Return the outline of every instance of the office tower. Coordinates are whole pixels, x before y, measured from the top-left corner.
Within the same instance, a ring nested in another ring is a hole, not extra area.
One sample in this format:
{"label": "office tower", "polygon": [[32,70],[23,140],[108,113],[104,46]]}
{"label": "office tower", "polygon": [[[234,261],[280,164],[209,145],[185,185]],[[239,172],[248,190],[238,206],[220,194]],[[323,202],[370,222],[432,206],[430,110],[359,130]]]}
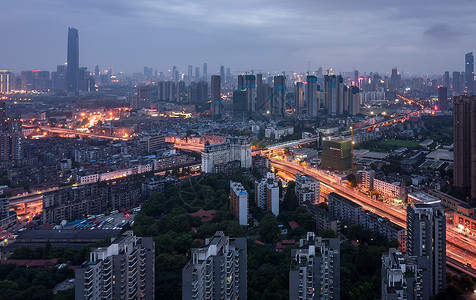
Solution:
{"label": "office tower", "polygon": [[245,90],[245,79],[244,75],[238,75],[238,79],[237,90]]}
{"label": "office tower", "polygon": [[78,30],[72,27],[68,27],[68,34],[67,57],[67,67],[66,86],[68,92],[79,92],[78,86],[79,82],[78,75],[79,77],[79,39]]}
{"label": "office tower", "polygon": [[309,202],[313,204],[318,204],[320,201],[320,182],[314,178],[304,175],[296,174],[295,187],[295,193],[297,201],[301,206],[305,202]]}
{"label": "office tower", "polygon": [[228,66],[228,68],[226,68],[226,80],[224,81],[229,82],[231,79],[231,70]]}
{"label": "office tower", "polygon": [[211,78],[211,95],[212,111],[214,116],[220,116],[221,114],[221,104],[222,106],[221,99],[221,80],[220,76],[216,75],[212,75]]}
{"label": "office tower", "polygon": [[260,180],[255,180],[255,202],[258,207],[265,211],[272,212],[275,216],[279,216],[279,187],[275,177],[275,173],[268,172],[265,177]]}
{"label": "office tower", "polygon": [[127,231],[111,242],[113,243],[107,247],[102,247],[91,249],[89,260],[75,270],[75,299],[155,299],[155,245],[152,237],[136,237],[132,231]]}
{"label": "office tower", "polygon": [[187,98],[186,97],[186,91],[185,82],[183,81],[179,81],[176,86],[177,92],[177,101],[178,103],[182,103],[186,102]]}
{"label": "office tower", "polygon": [[222,64],[220,67],[220,76],[224,81],[225,83],[225,68]]}
{"label": "office tower", "polygon": [[454,98],[454,182],[454,186],[456,191],[466,196],[471,195],[472,200],[476,199],[476,170],[476,155],[476,96],[462,96]]}
{"label": "office tower", "polygon": [[393,68],[395,69],[392,69],[392,72],[390,80],[390,90],[391,92],[395,92],[399,90],[401,86],[401,76],[402,75],[398,74],[397,68]]}
{"label": "office tower", "polygon": [[331,139],[329,140],[324,140],[322,144],[322,149],[323,147],[321,162],[321,167],[325,169],[331,169],[338,170],[342,171],[347,170],[352,168],[352,161],[351,146],[352,148],[351,140]]}
{"label": "office tower", "polygon": [[443,76],[443,86],[449,89],[450,87],[450,78],[449,71],[446,71]]}
{"label": "office tower", "polygon": [[11,71],[7,70],[0,70],[0,94],[5,93],[9,93],[11,90]]}
{"label": "office tower", "polygon": [[247,247],[245,238],[231,238],[227,236],[221,231],[217,231],[212,238],[207,238],[203,247],[191,249],[191,259],[185,266],[182,271],[182,299],[195,299],[199,300],[212,299],[247,299]]}
{"label": "office tower", "polygon": [[472,95],[474,92],[474,59],[473,52],[472,52],[465,54],[465,62],[464,85],[465,91],[468,95]]}
{"label": "office tower", "polygon": [[430,297],[428,288],[425,289],[424,278],[428,276],[428,272],[419,266],[417,257],[402,253],[394,248],[390,248],[388,253],[383,253],[382,256],[381,281],[381,299],[386,300],[403,299],[410,300],[429,299]]}
{"label": "office tower", "polygon": [[347,93],[348,103],[347,113],[353,116],[354,116],[360,113],[361,100],[360,89],[356,86],[352,86],[347,89]]}
{"label": "office tower", "polygon": [[308,75],[306,79],[305,95],[305,99],[307,104],[307,113],[308,117],[314,118],[317,117],[319,109],[320,109],[320,100],[318,96],[318,93],[319,87],[317,83],[317,78],[316,76]]}
{"label": "office tower", "polygon": [[230,210],[235,217],[239,224],[244,226],[248,225],[248,193],[241,183],[237,182],[230,181]]}
{"label": "office tower", "polygon": [[300,240],[300,248],[291,250],[291,265],[289,275],[289,299],[299,299],[314,300],[323,299],[336,300],[340,299],[340,240],[336,238],[331,239],[323,238],[316,236],[314,232],[308,232],[306,238]]}
{"label": "office tower", "polygon": [[413,202],[407,206],[407,249],[409,256],[418,256],[419,266],[428,272],[428,276],[423,278],[425,289],[429,291],[430,297],[446,290],[446,220],[443,206],[438,202],[423,202]]}
{"label": "office tower", "polygon": [[151,99],[151,90],[150,86],[137,86],[137,90],[136,94],[128,95],[130,106],[133,109],[150,109]]}
{"label": "office tower", "polygon": [[197,84],[197,102],[203,105],[207,103],[208,99],[208,83],[204,81],[202,81]]}
{"label": "office tower", "polygon": [[233,116],[235,119],[244,120],[248,114],[247,113],[246,92],[247,91],[241,90],[237,90],[233,92]]}
{"label": "office tower", "polygon": [[200,80],[200,71],[199,67],[196,67],[195,70],[195,80],[198,81]]}
{"label": "office tower", "polygon": [[358,70],[354,70],[354,81],[353,85],[359,87],[359,72]]}
{"label": "office tower", "polygon": [[193,67],[190,65],[188,65],[188,82],[191,82],[192,80],[193,71]]}
{"label": "office tower", "polygon": [[255,85],[256,76],[254,75],[245,75],[244,80],[245,78],[245,83],[247,102],[247,111],[250,112],[255,112],[256,110],[256,83]]}
{"label": "office tower", "polygon": [[461,87],[460,76],[460,72],[453,72],[452,85],[453,96],[459,96],[461,93]]}
{"label": "office tower", "polygon": [[[153,74],[153,70],[152,67],[145,66],[144,69],[143,74],[146,79],[150,79],[151,78]],[[97,66],[97,71],[99,71],[99,69],[97,65],[96,68]]]}
{"label": "office tower", "polygon": [[203,63],[203,75],[205,78],[206,81],[207,79],[208,74],[207,71],[207,63]]}
{"label": "office tower", "polygon": [[267,110],[265,99],[265,97],[263,87],[263,75],[261,74],[257,74],[256,77],[256,111],[259,112],[266,112]]}
{"label": "office tower", "polygon": [[230,137],[224,142],[211,144],[207,141],[205,144],[204,150],[201,154],[202,162],[202,172],[207,173],[216,173],[219,167],[235,161],[239,162],[239,167],[249,169],[251,168],[251,142],[249,137]]}
{"label": "office tower", "polygon": [[448,88],[445,86],[439,86],[438,89],[438,109],[442,111],[447,110],[448,108],[448,92],[447,94]]}
{"label": "office tower", "polygon": [[51,75],[52,85],[52,89],[56,91],[65,91],[66,89],[66,79],[67,65],[57,65],[57,67],[56,72],[52,72]]}
{"label": "office tower", "polygon": [[281,75],[274,76],[273,98],[272,105],[271,113],[277,115],[281,117],[285,117],[286,102],[286,77]]}
{"label": "office tower", "polygon": [[304,115],[305,112],[304,107],[304,96],[303,83],[301,82],[296,82],[294,86],[294,95],[295,111],[296,115],[300,116]]}
{"label": "office tower", "polygon": [[342,115],[344,110],[344,87],[343,80],[342,76],[338,75],[339,76],[333,75],[324,75],[324,102],[329,114],[333,116],[338,115]]}

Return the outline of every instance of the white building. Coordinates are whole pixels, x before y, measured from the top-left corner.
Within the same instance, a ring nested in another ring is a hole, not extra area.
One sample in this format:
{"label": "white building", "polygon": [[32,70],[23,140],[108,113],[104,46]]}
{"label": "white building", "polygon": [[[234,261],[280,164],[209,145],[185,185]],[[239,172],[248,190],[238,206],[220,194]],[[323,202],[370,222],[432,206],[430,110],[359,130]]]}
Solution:
{"label": "white building", "polygon": [[307,201],[312,202],[310,203],[316,204],[320,202],[320,182],[313,178],[305,175],[296,174],[296,179],[295,194],[299,204],[301,204]]}
{"label": "white building", "polygon": [[400,182],[395,182],[391,183],[381,180],[377,179],[373,179],[373,189],[381,194],[386,197],[400,200],[404,200],[406,197],[406,190],[405,185]]}
{"label": "white building", "polygon": [[293,126],[283,127],[278,126],[276,127],[267,127],[265,130],[265,137],[268,138],[280,139],[282,136],[289,135],[294,133],[294,128]]}
{"label": "white building", "polygon": [[230,209],[233,214],[236,218],[240,225],[244,226],[248,225],[248,200],[249,196],[248,193],[241,183],[237,182],[230,181]]}
{"label": "white building", "polygon": [[263,178],[259,181],[255,181],[255,201],[256,205],[262,209],[267,211],[271,211],[275,216],[279,215],[279,186],[274,173],[268,172],[265,178]]}
{"label": "white building", "polygon": [[202,153],[202,172],[207,173],[215,173],[216,165],[226,164],[232,161],[240,161],[241,167],[247,169],[251,168],[251,142],[249,137],[229,137],[226,142],[213,144],[206,142],[204,150]]}

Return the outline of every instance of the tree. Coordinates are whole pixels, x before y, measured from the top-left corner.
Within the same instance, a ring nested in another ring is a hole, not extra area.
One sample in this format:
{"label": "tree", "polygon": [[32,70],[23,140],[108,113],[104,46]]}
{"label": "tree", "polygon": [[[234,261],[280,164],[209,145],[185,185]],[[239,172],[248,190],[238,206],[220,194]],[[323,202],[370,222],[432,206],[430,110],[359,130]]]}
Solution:
{"label": "tree", "polygon": [[278,226],[278,222],[275,216],[271,213],[267,213],[261,220],[258,227],[259,234],[260,234],[262,239],[267,242],[271,242],[275,241],[279,238],[280,230]]}
{"label": "tree", "polygon": [[346,179],[348,183],[349,183],[351,187],[357,187],[357,181],[356,176],[352,173],[348,175]]}
{"label": "tree", "polygon": [[321,230],[318,235],[319,236],[323,238],[336,238],[336,236],[335,232],[331,229],[323,229],[325,230]]}

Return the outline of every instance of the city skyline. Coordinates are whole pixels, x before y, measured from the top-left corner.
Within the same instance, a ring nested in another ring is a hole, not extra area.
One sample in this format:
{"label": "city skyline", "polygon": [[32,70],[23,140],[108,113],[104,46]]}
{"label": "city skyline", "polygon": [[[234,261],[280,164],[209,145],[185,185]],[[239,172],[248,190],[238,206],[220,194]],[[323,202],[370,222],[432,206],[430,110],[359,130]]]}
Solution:
{"label": "city skyline", "polygon": [[[388,72],[396,66],[403,72],[438,74],[448,70],[464,71],[464,54],[475,50],[471,42],[474,38],[476,23],[469,17],[475,6],[474,2],[447,3],[441,1],[431,6],[404,1],[388,4],[383,8],[374,6],[370,1],[355,3],[348,1],[320,4],[305,0],[299,7],[283,1],[232,4],[210,1],[182,5],[171,3],[154,3],[143,1],[113,3],[103,2],[100,6],[85,2],[68,5],[53,0],[45,2],[22,5],[18,2],[5,4],[9,13],[2,22],[13,23],[21,14],[23,22],[16,25],[15,30],[5,32],[4,40],[16,40],[14,44],[0,50],[0,56],[11,58],[1,67],[15,71],[38,69],[53,70],[55,66],[66,62],[66,28],[73,26],[81,32],[80,65],[91,70],[98,63],[102,69],[112,65],[115,71],[129,73],[141,71],[143,66],[150,66],[159,70],[166,70],[176,64],[181,72],[186,72],[187,65],[200,66],[204,61],[209,64],[209,74],[217,74],[222,64],[236,72],[257,69],[280,72],[284,70],[306,71],[310,59],[312,70],[333,68],[337,73],[352,70]],[[23,40],[17,36],[29,36]],[[461,19],[468,20],[460,24]]]}

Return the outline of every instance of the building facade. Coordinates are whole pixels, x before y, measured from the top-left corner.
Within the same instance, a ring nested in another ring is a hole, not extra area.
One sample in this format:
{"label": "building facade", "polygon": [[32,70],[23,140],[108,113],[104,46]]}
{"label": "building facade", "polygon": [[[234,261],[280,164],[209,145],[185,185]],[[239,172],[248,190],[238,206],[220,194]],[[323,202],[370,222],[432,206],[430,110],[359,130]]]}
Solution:
{"label": "building facade", "polygon": [[340,243],[339,239],[325,239],[317,236],[312,232],[308,232],[306,238],[300,240],[300,248],[291,250],[291,268],[289,274],[289,299],[293,300],[298,299],[313,300],[324,299],[335,300],[340,299]]}
{"label": "building facade", "polygon": [[248,193],[241,183],[230,181],[230,209],[233,214],[236,218],[240,225],[244,226],[248,225],[248,200],[249,196]]}
{"label": "building facade", "polygon": [[75,270],[75,299],[155,299],[155,243],[151,237],[136,237],[132,231],[127,231],[116,239],[112,241],[111,246],[96,248],[91,251],[89,260],[80,267]]}
{"label": "building facade", "polygon": [[275,216],[279,215],[279,187],[274,173],[268,172],[265,177],[258,181],[257,179],[255,182],[255,202],[257,206],[265,211],[271,211]]}
{"label": "building facade", "polygon": [[231,238],[227,236],[222,232],[218,230],[212,238],[205,241],[205,246],[191,249],[191,258],[182,271],[182,299],[195,299],[200,300],[211,299],[226,299],[247,300],[247,250],[245,238]]}
{"label": "building facade", "polygon": [[302,205],[303,203],[308,202],[313,203],[311,204],[316,204],[320,202],[320,182],[314,178],[304,175],[296,174],[295,187],[295,193],[298,203]]}
{"label": "building facade", "polygon": [[207,173],[216,173],[216,165],[225,164],[234,161],[240,161],[241,168],[251,169],[251,142],[249,137],[230,137],[223,143],[210,144],[210,143],[206,141],[204,150],[201,155],[202,157],[202,172]]}

